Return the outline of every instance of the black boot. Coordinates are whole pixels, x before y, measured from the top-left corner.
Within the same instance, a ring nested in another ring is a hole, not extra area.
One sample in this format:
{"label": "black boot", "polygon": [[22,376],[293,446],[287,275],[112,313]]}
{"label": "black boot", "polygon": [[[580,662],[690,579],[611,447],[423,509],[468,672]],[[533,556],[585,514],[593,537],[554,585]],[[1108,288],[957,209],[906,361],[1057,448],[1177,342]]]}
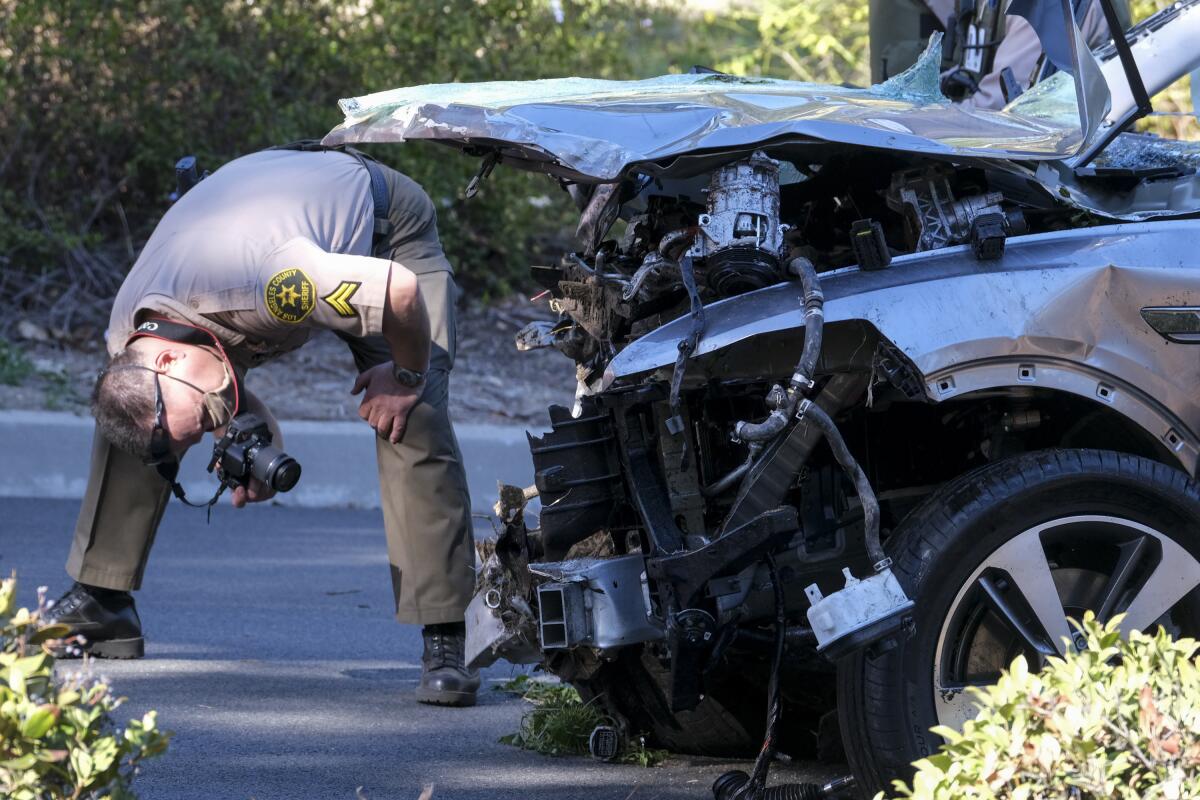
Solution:
{"label": "black boot", "polygon": [[60,658],[78,657],[80,650],[102,658],[128,659],[139,658],[145,654],[140,620],[131,593],[86,585],[78,582],[49,609],[44,618],[45,623],[55,623],[69,626],[72,634],[82,637],[83,641],[67,648],[62,648],[54,654]]}
{"label": "black boot", "polygon": [[477,670],[467,670],[465,663],[465,625],[461,623],[449,623],[438,625],[426,625],[422,632],[424,644],[421,681],[417,691],[417,702],[438,705],[461,706],[473,706],[476,702],[476,693],[481,681]]}

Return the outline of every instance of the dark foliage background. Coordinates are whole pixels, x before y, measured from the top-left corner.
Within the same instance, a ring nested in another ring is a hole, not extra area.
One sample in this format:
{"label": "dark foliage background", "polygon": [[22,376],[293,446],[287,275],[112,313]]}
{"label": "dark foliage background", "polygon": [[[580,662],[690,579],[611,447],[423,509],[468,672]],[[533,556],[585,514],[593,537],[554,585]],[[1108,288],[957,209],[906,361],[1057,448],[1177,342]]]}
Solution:
{"label": "dark foliage background", "polygon": [[[623,77],[648,72],[638,53],[654,52],[659,72],[675,66],[659,44],[679,22],[672,10],[660,4],[652,9],[635,2],[508,0],[323,0],[0,0],[0,207],[0,265],[4,305],[15,304],[18,313],[48,312],[54,327],[67,328],[101,314],[162,210],[175,181],[172,166],[179,156],[193,152],[207,168],[268,145],[323,134],[341,120],[337,99],[404,85],[572,75]],[[465,284],[479,296],[504,292],[520,284],[538,235],[557,232],[567,222],[565,194],[548,178],[500,170],[469,203],[460,194],[478,164],[451,150],[419,144],[376,147],[373,153],[423,183],[439,207],[442,235]]]}
{"label": "dark foliage background", "polygon": [[[812,81],[867,82],[867,0],[708,0],[700,4],[671,0],[0,0],[0,310],[0,337],[24,316],[39,319],[61,333],[102,322],[122,276],[167,204],[177,157],[194,152],[209,169],[255,149],[299,138],[321,136],[341,120],[337,99],[400,86],[434,82],[516,80],[562,76],[641,78],[703,64],[739,74],[766,74]],[[551,239],[570,229],[571,215],[565,194],[548,178],[498,169],[469,203],[461,192],[479,164],[433,144],[375,146],[372,153],[420,181],[437,203],[445,246],[471,296],[484,299],[525,287],[528,263],[555,257]],[[1135,0],[1138,17],[1167,0]]]}

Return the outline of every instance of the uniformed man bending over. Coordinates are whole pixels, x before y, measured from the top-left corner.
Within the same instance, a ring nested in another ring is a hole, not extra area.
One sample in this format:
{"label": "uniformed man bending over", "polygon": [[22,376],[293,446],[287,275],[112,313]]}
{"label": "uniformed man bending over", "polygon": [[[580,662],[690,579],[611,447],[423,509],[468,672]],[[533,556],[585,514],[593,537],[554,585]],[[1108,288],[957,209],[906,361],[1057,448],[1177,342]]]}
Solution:
{"label": "uniformed man bending over", "polygon": [[[463,666],[463,614],[472,590],[474,557],[467,483],[447,409],[448,378],[454,359],[454,280],[438,238],[434,208],[424,191],[409,178],[350,152],[279,149],[244,156],[224,166],[185,194],[163,217],[119,291],[106,336],[110,362],[97,381],[92,400],[97,424],[88,485],[66,568],[76,582],[49,614],[86,637],[85,648],[98,657],[136,658],[144,653],[141,625],[130,592],[138,589],[172,485],[161,475],[207,432],[221,431],[233,415],[249,409],[267,420],[277,438],[279,428],[260,401],[240,386],[244,371],[303,345],[314,329],[331,329],[349,346],[359,373],[353,392],[364,392],[359,414],[376,432],[377,458],[397,620],[423,625],[424,655],[418,701],[449,705],[473,705],[479,678]],[[256,481],[232,494],[235,507],[268,499],[272,492]]]}

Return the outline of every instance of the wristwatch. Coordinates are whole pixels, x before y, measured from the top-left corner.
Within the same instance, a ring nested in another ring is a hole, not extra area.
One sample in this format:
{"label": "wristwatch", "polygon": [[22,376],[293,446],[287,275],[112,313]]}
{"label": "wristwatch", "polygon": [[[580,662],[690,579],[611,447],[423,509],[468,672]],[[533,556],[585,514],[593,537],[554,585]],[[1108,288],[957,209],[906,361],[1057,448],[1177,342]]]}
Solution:
{"label": "wristwatch", "polygon": [[402,385],[410,388],[414,388],[420,385],[424,382],[426,376],[426,372],[413,370],[394,365],[393,368],[393,376],[396,381]]}

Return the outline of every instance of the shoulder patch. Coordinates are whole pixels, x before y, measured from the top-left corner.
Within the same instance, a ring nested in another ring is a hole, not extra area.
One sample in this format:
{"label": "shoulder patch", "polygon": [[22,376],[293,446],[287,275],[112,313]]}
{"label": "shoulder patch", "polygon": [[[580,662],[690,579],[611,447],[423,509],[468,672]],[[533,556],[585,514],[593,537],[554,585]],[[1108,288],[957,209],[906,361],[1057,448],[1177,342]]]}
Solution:
{"label": "shoulder patch", "polygon": [[321,298],[325,302],[342,318],[353,318],[358,316],[357,310],[350,302],[357,289],[361,286],[360,282],[343,281],[330,293]]}
{"label": "shoulder patch", "polygon": [[272,276],[266,285],[264,292],[265,303],[270,314],[279,321],[289,324],[295,324],[304,320],[314,310],[316,299],[316,292],[314,284],[304,272],[298,268],[290,268],[281,271]]}

